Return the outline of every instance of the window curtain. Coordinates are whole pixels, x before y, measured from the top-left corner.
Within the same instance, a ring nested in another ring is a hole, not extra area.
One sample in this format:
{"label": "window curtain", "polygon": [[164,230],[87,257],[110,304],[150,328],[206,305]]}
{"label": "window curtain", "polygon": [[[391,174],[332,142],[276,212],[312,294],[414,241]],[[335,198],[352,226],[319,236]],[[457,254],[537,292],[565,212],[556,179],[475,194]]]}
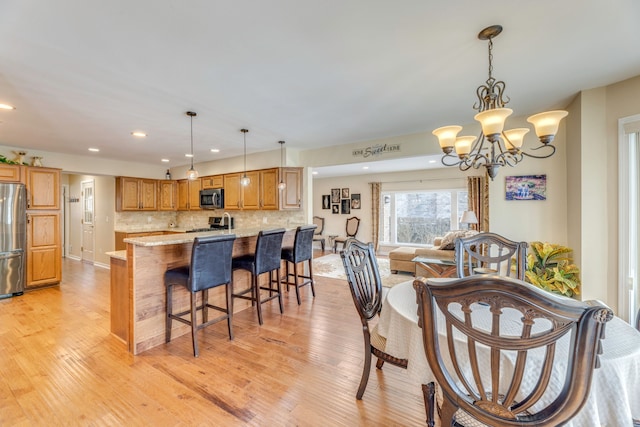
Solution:
{"label": "window curtain", "polygon": [[478,220],[478,224],[470,224],[471,228],[480,231],[489,231],[489,193],[488,180],[486,176],[471,176],[467,178],[468,201],[468,209],[473,211],[476,215]]}
{"label": "window curtain", "polygon": [[379,244],[379,212],[380,206],[381,184],[380,182],[370,182],[371,190],[371,220],[372,228],[371,232],[374,249],[377,252]]}

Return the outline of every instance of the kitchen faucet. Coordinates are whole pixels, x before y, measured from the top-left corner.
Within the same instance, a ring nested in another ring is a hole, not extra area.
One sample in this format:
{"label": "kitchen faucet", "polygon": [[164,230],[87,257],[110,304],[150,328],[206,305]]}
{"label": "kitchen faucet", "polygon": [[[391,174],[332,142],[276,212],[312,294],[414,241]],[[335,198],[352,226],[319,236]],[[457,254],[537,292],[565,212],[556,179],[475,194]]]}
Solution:
{"label": "kitchen faucet", "polygon": [[222,217],[221,224],[219,225],[224,226],[225,224],[225,217],[227,217],[228,218],[227,223],[227,227],[230,232],[231,230],[231,218],[229,213],[228,212],[224,212]]}

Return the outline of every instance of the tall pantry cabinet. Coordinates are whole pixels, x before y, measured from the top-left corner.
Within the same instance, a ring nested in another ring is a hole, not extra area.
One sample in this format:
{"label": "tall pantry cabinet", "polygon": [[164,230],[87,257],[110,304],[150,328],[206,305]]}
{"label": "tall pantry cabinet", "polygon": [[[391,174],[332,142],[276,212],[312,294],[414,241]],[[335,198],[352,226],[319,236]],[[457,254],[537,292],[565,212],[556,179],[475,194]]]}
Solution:
{"label": "tall pantry cabinet", "polygon": [[62,248],[60,232],[60,169],[22,166],[24,170],[24,182],[26,186],[27,194],[27,274],[26,289],[59,283],[61,279],[61,264]]}

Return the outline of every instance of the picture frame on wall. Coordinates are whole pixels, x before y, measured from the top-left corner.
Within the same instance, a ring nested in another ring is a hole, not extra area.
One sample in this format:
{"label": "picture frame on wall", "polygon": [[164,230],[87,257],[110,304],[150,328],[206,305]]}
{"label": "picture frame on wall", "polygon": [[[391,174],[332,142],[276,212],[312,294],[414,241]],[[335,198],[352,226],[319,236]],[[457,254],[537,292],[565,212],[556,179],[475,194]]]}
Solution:
{"label": "picture frame on wall", "polygon": [[341,192],[340,189],[331,189],[331,203],[336,204],[340,203],[340,196]]}
{"label": "picture frame on wall", "polygon": [[331,207],[331,202],[330,195],[322,195],[322,209],[330,209]]}
{"label": "picture frame on wall", "polygon": [[505,177],[505,199],[509,201],[530,200],[535,200],[539,201],[546,200],[546,175],[527,175],[523,176],[509,176]]}
{"label": "picture frame on wall", "polygon": [[351,209],[360,209],[361,207],[361,200],[359,192],[351,195]]}
{"label": "picture frame on wall", "polygon": [[335,214],[339,214],[340,212],[340,206],[339,204],[336,204],[332,205],[332,213]]}
{"label": "picture frame on wall", "polygon": [[350,214],[351,199],[342,199],[341,202],[341,214]]}
{"label": "picture frame on wall", "polygon": [[350,195],[349,196],[350,192],[349,188],[342,188],[342,199],[349,199]]}

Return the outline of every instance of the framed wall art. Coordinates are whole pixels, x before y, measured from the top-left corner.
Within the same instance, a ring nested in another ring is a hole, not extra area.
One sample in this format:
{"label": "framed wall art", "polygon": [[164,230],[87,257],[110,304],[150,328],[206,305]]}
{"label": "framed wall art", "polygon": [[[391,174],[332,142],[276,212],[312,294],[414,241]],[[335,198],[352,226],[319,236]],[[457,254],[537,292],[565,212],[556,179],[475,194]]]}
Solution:
{"label": "framed wall art", "polygon": [[331,189],[331,203],[336,204],[340,203],[340,193],[341,195],[340,189]]}
{"label": "framed wall art", "polygon": [[350,214],[351,199],[342,199],[341,202],[341,214]]}
{"label": "framed wall art", "polygon": [[546,200],[546,175],[526,175],[524,176],[507,176],[505,179],[505,192],[506,200],[512,201],[517,200]]}
{"label": "framed wall art", "polygon": [[332,205],[332,213],[335,214],[339,214],[340,212],[340,206],[339,204],[336,204]]}
{"label": "framed wall art", "polygon": [[349,199],[350,196],[350,192],[349,188],[342,188],[342,196],[341,194],[342,199]]}
{"label": "framed wall art", "polygon": [[322,195],[322,209],[330,209],[331,207],[330,203],[331,203],[330,195]]}
{"label": "framed wall art", "polygon": [[351,209],[360,209],[361,207],[361,203],[360,194],[358,193],[351,195]]}

